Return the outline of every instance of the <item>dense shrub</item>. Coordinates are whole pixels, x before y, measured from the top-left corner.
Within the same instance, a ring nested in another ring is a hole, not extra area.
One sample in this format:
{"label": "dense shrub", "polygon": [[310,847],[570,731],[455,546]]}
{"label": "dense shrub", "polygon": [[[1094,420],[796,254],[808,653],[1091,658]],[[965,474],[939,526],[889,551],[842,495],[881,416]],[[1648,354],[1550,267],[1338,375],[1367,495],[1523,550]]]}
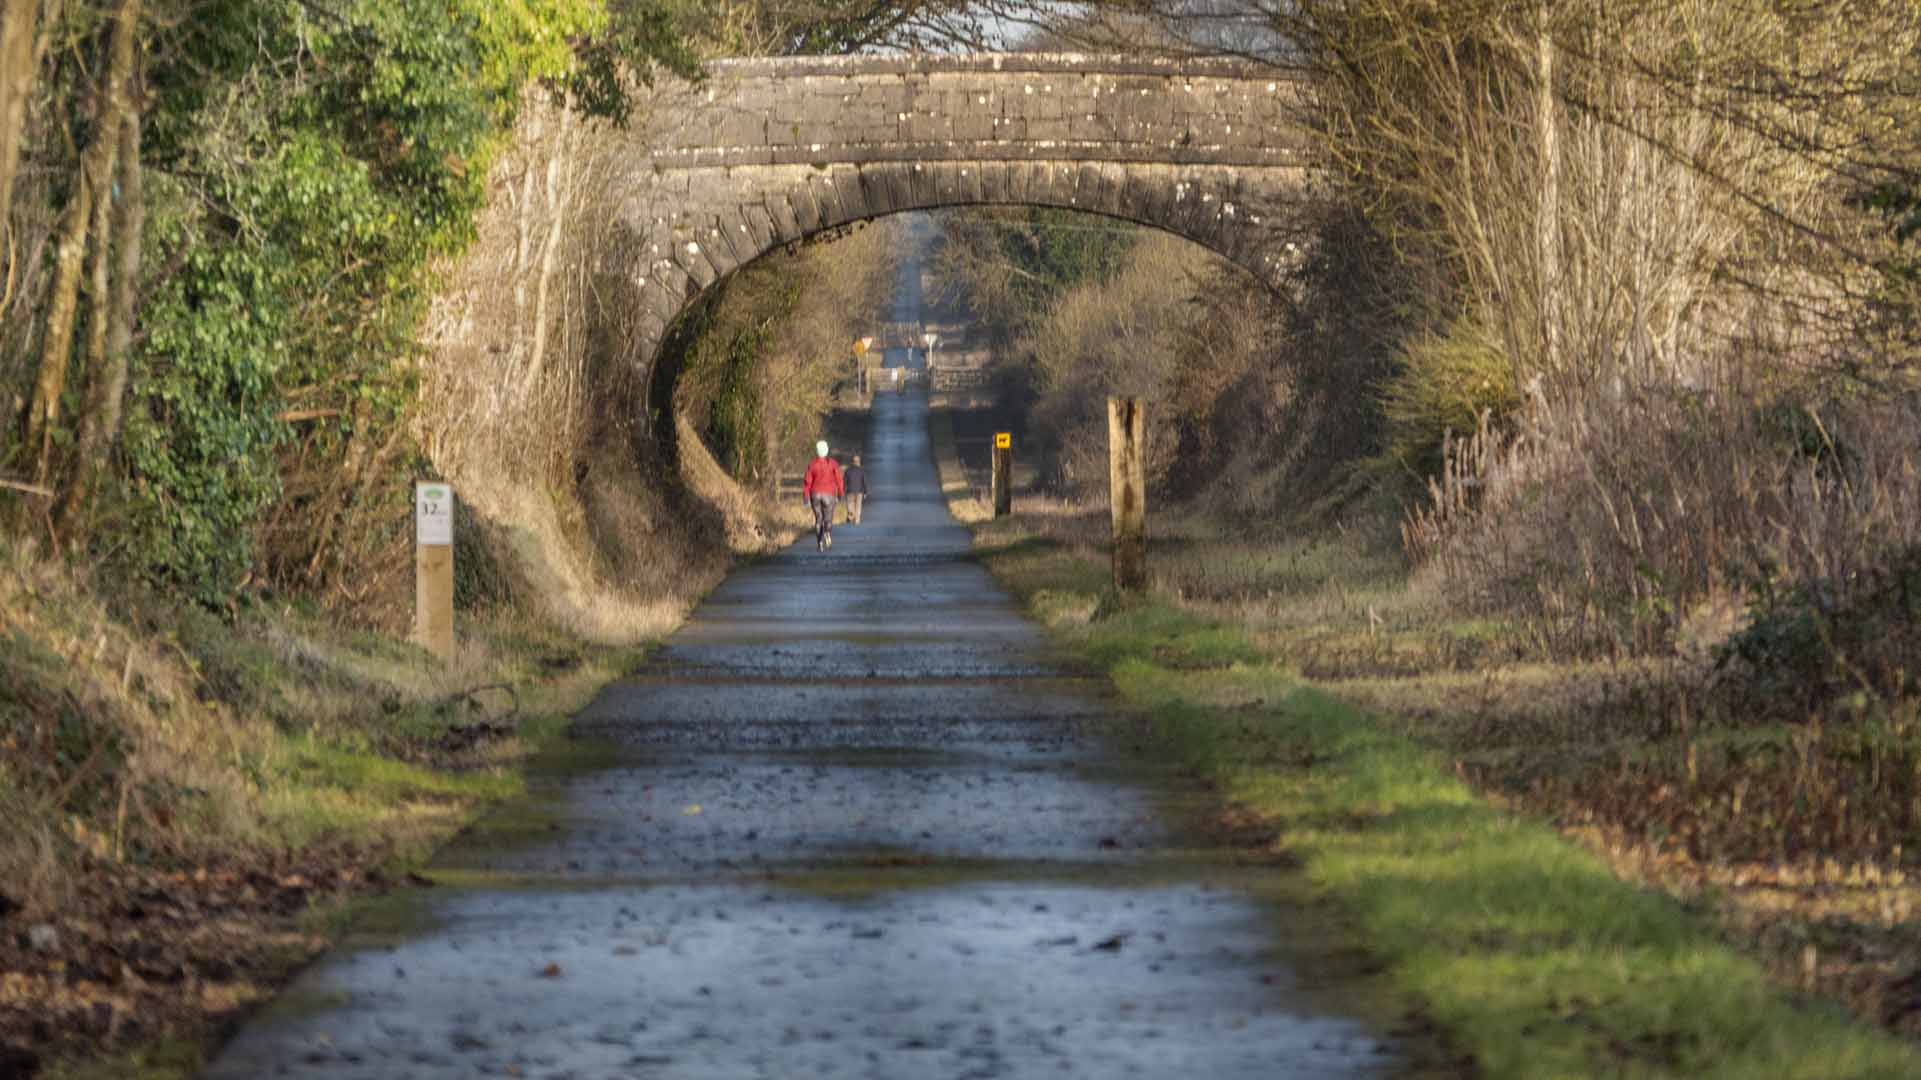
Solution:
{"label": "dense shrub", "polygon": [[1921,686],[1921,671],[1915,667],[1921,652],[1921,545],[1894,548],[1876,565],[1859,570],[1848,580],[1817,579],[1799,582],[1781,591],[1761,590],[1752,605],[1751,622],[1733,635],[1717,653],[1722,668],[1742,669],[1753,689],[1767,697],[1807,709],[1857,692],[1883,698],[1910,696]]}
{"label": "dense shrub", "polygon": [[1470,437],[1484,424],[1503,431],[1511,424],[1522,400],[1512,364],[1504,354],[1499,337],[1482,322],[1464,317],[1440,332],[1418,336],[1401,349],[1396,372],[1382,387],[1382,409],[1387,427],[1383,464],[1424,477],[1442,472],[1444,443],[1450,438]]}
{"label": "dense shrub", "polygon": [[[1812,612],[1847,610],[1878,587],[1921,539],[1921,471],[1911,433],[1921,428],[1914,399],[1799,408],[1824,434],[1820,454],[1782,428],[1783,399],[1653,386],[1618,399],[1606,394],[1549,410],[1521,437],[1462,445],[1482,459],[1471,471],[1483,486],[1474,510],[1436,525],[1439,538],[1428,546],[1437,570],[1474,603],[1527,616],[1551,651],[1567,655],[1666,652],[1706,607],[1751,604],[1763,623],[1747,648],[1757,661],[1794,653],[1797,619]],[[1863,600],[1874,611],[1884,602]]]}

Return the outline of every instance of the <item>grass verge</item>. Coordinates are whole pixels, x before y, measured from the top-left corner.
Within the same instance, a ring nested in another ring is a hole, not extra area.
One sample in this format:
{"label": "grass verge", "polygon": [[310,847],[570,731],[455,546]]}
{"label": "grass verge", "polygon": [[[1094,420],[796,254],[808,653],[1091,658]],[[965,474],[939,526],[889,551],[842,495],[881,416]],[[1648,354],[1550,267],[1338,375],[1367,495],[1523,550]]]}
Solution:
{"label": "grass verge", "polygon": [[1106,570],[1093,547],[1038,536],[1017,519],[976,527],[979,556],[1069,650],[1107,671],[1122,694],[1152,716],[1170,751],[1217,783],[1226,798],[1272,821],[1313,882],[1349,910],[1386,973],[1489,1076],[1889,1077],[1921,1075],[1921,1053],[1827,999],[1781,987],[1758,961],[1721,939],[1703,908],[1620,879],[1606,862],[1542,824],[1491,805],[1454,771],[1449,756],[1408,736],[1392,719],[1369,713],[1309,685],[1267,655],[1236,621],[1211,619],[1158,598],[1122,605],[1102,597]]}
{"label": "grass verge", "polygon": [[953,516],[964,523],[977,523],[992,519],[992,506],[973,486],[962,465],[958,449],[952,413],[946,409],[932,409],[929,414],[930,436],[943,495]]}

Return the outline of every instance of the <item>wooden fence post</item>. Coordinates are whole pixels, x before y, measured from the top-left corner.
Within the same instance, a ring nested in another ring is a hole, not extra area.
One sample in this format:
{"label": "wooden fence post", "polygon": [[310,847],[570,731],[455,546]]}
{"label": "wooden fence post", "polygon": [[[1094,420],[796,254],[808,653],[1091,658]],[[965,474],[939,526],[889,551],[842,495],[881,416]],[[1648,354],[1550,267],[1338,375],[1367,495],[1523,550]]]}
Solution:
{"label": "wooden fence post", "polygon": [[1138,592],[1145,589],[1148,580],[1146,556],[1144,490],[1144,420],[1142,407],[1137,397],[1108,398],[1110,466],[1110,503],[1113,531],[1113,579],[1115,588],[1121,592]]}
{"label": "wooden fence post", "polygon": [[1011,471],[1012,465],[1011,432],[996,432],[994,442],[992,464],[992,494],[993,516],[997,518],[1009,516],[1011,512]]}

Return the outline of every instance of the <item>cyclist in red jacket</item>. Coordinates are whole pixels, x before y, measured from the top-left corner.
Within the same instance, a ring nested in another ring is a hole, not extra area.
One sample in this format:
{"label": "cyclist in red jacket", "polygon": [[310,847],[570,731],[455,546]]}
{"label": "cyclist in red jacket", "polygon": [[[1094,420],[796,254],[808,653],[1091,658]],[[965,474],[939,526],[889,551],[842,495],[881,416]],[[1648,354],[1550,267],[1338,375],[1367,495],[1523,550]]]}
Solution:
{"label": "cyclist in red jacket", "polygon": [[844,494],[844,483],[841,469],[837,462],[829,456],[829,444],[820,440],[816,445],[817,455],[809,465],[803,479],[803,496],[814,513],[817,551],[824,551],[831,547],[831,526],[836,503]]}

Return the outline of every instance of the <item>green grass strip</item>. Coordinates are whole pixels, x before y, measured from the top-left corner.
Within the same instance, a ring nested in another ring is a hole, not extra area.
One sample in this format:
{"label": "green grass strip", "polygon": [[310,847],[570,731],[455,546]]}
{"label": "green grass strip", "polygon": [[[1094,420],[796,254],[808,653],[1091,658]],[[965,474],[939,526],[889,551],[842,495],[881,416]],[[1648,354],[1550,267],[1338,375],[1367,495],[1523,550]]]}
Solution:
{"label": "green grass strip", "polygon": [[1107,671],[1124,696],[1147,711],[1176,755],[1218,783],[1226,797],[1272,818],[1313,882],[1347,907],[1393,984],[1411,994],[1488,1076],[1525,1078],[1598,1076],[1852,1078],[1921,1076],[1921,1051],[1821,1000],[1784,989],[1675,899],[1619,880],[1602,861],[1542,824],[1504,812],[1479,799],[1439,755],[1260,659],[1240,631],[1153,601],[1096,619],[1089,558],[1000,526],[982,530],[982,558],[1079,659]]}

